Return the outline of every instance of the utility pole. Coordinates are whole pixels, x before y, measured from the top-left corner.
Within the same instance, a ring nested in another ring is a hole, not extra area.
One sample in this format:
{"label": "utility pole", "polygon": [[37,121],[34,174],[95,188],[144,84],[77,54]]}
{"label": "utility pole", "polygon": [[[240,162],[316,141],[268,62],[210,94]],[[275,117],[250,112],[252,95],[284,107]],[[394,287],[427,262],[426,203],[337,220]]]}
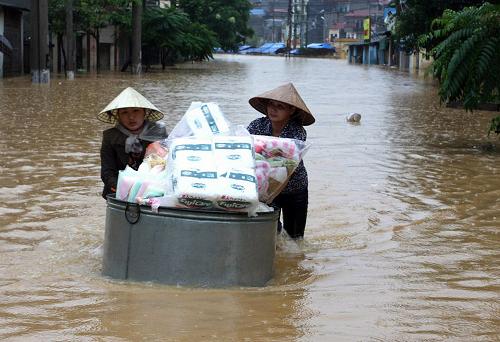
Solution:
{"label": "utility pole", "polygon": [[274,42],[275,42],[275,0],[272,0],[272,24],[271,41]]}
{"label": "utility pole", "polygon": [[295,2],[294,6],[293,19],[293,46],[294,50],[296,48],[297,36],[297,24],[298,26],[297,14],[298,10],[297,9],[297,5]]}
{"label": "utility pole", "polygon": [[288,3],[288,37],[286,47],[287,45],[287,50],[290,51],[291,49],[292,28],[292,10],[293,12],[292,5],[292,0],[289,0]]}
{"label": "utility pole", "polygon": [[47,0],[31,0],[31,28],[30,59],[32,83],[50,83],[50,70],[48,69],[49,61],[48,36],[48,4]]}
{"label": "utility pole", "polygon": [[303,47],[307,47],[307,46],[309,42],[309,17],[310,5],[310,1],[308,0],[306,6],[306,13],[305,38],[305,46]]}

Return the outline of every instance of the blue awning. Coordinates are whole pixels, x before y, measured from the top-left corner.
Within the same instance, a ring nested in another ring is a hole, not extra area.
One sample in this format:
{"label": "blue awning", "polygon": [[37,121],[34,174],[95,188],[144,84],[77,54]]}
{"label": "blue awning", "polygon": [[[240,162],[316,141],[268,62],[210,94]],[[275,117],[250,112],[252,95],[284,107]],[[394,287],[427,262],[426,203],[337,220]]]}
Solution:
{"label": "blue awning", "polygon": [[312,43],[307,45],[307,48],[318,49],[332,49],[334,48],[331,44],[327,43]]}
{"label": "blue awning", "polygon": [[271,45],[266,47],[265,48],[261,47],[262,49],[261,53],[268,54],[272,54],[276,53],[276,51],[285,47],[287,46],[283,43],[271,43]]}
{"label": "blue awning", "polygon": [[264,9],[260,8],[255,8],[250,10],[250,15],[253,16],[265,16],[265,14],[266,14]]}

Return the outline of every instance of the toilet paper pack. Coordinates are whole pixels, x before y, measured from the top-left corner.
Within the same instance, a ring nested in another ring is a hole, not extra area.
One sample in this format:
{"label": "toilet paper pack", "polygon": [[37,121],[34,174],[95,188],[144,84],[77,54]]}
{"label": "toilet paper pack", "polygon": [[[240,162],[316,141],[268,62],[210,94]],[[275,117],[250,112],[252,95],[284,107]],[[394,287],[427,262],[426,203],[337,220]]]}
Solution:
{"label": "toilet paper pack", "polygon": [[219,171],[217,196],[216,201],[217,206],[222,209],[232,211],[242,211],[247,212],[250,214],[254,213],[259,203],[257,189],[257,181],[254,170],[250,168],[243,169],[233,169],[225,171]]}
{"label": "toilet paper pack", "polygon": [[186,112],[184,117],[189,127],[195,136],[211,136],[225,133],[229,131],[229,125],[219,107],[216,103],[200,103],[199,105],[193,106]]}
{"label": "toilet paper pack", "polygon": [[253,139],[249,136],[214,136],[213,140],[214,148],[214,157],[218,164],[229,168],[255,168],[255,161],[253,149]]}
{"label": "toilet paper pack", "polygon": [[173,140],[169,153],[170,160],[177,165],[190,165],[193,167],[199,168],[203,165],[212,165],[215,163],[213,151],[213,145],[211,139],[199,139],[181,138]]}
{"label": "toilet paper pack", "polygon": [[201,209],[202,208],[209,208],[213,206],[217,196],[218,183],[217,180],[217,172],[214,170],[206,170],[182,168],[176,168],[174,169],[173,182],[174,195],[177,201],[176,206],[180,207]]}

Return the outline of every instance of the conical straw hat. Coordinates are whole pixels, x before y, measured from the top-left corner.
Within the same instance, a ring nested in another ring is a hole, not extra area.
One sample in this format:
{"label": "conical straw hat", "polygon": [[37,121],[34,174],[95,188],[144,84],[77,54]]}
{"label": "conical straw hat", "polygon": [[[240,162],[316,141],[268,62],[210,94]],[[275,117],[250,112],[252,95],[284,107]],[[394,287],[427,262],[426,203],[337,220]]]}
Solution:
{"label": "conical straw hat", "polygon": [[300,96],[298,92],[292,83],[288,83],[283,85],[252,98],[249,101],[250,105],[258,111],[267,116],[267,104],[269,100],[279,101],[296,107],[298,113],[302,121],[302,126],[307,126],[313,124],[316,120]]}
{"label": "conical straw hat", "polygon": [[163,118],[164,114],[158,109],[148,100],[137,91],[131,87],[125,89],[100,112],[96,117],[101,121],[113,124],[117,122],[117,115],[118,109],[130,107],[133,108],[144,108],[146,113],[145,119],[151,121],[156,121]]}

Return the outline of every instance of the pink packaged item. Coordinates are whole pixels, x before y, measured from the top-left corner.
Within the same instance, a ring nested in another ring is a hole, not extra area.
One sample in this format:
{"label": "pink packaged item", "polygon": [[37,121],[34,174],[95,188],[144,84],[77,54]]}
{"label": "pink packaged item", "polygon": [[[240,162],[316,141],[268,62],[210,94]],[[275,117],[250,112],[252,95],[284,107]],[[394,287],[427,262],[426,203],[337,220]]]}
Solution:
{"label": "pink packaged item", "polygon": [[290,178],[302,159],[309,146],[306,142],[295,139],[275,137],[271,136],[253,135],[256,161],[256,167],[255,171],[258,184],[258,189],[259,201],[266,203],[271,203],[274,198],[284,189]]}
{"label": "pink packaged item", "polygon": [[269,158],[279,156],[295,160],[299,157],[296,143],[291,139],[262,136],[256,135],[254,138],[254,144],[256,153],[261,153],[264,157]]}

